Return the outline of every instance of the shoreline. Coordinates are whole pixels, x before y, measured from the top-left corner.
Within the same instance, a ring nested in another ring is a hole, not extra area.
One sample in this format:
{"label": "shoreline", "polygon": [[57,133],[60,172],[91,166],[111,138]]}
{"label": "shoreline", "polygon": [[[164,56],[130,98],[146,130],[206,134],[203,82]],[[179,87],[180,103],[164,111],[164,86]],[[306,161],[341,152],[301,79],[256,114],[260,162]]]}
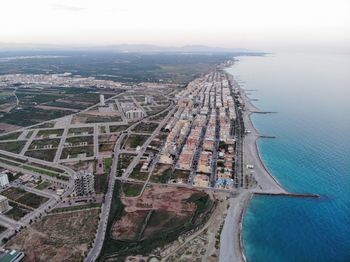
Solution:
{"label": "shoreline", "polygon": [[220,255],[219,262],[230,262],[234,261],[245,262],[247,261],[244,244],[243,235],[243,221],[248,207],[255,194],[289,195],[290,194],[270,172],[263,161],[258,145],[257,140],[262,137],[256,127],[255,127],[251,118],[251,114],[262,112],[255,106],[247,95],[246,90],[240,87],[240,86],[235,80],[233,75],[226,71],[232,81],[233,88],[238,88],[240,92],[240,96],[244,104],[243,119],[245,129],[250,131],[250,133],[245,135],[243,141],[243,169],[246,165],[250,164],[254,166],[254,177],[257,182],[257,188],[244,190],[236,197],[230,199],[230,205],[227,217],[225,221],[222,233],[220,237],[221,243]]}

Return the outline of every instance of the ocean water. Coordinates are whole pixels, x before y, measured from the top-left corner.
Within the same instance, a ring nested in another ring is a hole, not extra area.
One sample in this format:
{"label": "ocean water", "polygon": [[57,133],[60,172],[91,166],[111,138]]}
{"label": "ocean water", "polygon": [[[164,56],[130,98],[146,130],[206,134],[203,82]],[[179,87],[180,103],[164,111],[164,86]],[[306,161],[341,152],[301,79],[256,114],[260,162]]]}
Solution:
{"label": "ocean water", "polygon": [[322,199],[310,199],[279,197],[256,197],[250,204],[243,222],[243,240],[248,261],[288,262],[297,261],[315,262],[332,261],[350,261],[350,55],[328,54],[283,53],[257,57],[238,57],[239,61],[228,70],[239,80],[245,89],[249,89],[250,97],[259,100],[253,103],[263,110],[276,111],[277,114],[253,115],[253,123],[261,133],[276,136],[276,139],[260,139],[258,144],[264,161],[268,168],[287,190],[292,192],[317,193],[322,195]]}

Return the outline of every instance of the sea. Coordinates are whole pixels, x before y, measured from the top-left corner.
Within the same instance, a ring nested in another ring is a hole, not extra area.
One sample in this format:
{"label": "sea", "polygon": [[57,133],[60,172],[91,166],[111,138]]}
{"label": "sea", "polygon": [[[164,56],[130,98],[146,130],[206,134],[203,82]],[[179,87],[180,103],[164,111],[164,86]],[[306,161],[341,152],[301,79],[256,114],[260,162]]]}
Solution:
{"label": "sea", "polygon": [[258,144],[262,158],[272,175],[290,192],[321,194],[321,199],[312,199],[285,197],[255,197],[250,203],[243,221],[243,242],[248,262],[341,262],[350,262],[350,54],[312,53],[295,52],[297,53],[278,53],[261,56],[241,56],[228,70],[248,93],[250,98],[257,99],[253,103],[261,110],[278,112],[274,114],[255,114],[252,118],[254,125],[263,134],[277,137],[273,139],[259,139]]}

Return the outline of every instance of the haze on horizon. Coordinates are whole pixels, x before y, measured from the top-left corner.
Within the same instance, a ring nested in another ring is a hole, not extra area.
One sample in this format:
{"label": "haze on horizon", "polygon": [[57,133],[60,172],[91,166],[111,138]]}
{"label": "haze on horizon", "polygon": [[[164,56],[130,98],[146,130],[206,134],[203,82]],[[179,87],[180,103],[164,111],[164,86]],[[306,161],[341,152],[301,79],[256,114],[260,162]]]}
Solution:
{"label": "haze on horizon", "polygon": [[153,0],[131,0],[125,1],[111,0],[0,0],[0,43],[23,43],[69,45],[109,45],[126,43],[131,44],[151,44],[173,46],[195,44],[235,48],[246,48],[262,50],[297,49],[326,49],[348,50],[350,43],[350,0],[344,0],[296,0],[292,1],[268,0],[263,1],[255,0],[201,0],[179,0],[175,1]]}

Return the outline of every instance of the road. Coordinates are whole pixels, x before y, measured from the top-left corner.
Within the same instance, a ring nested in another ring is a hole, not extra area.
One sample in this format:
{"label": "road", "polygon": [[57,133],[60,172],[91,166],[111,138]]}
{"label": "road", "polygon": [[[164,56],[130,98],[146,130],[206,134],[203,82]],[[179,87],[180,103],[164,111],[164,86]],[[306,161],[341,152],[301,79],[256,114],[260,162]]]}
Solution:
{"label": "road", "polygon": [[85,260],[85,261],[90,262],[95,261],[98,257],[102,249],[106,232],[110,210],[111,205],[112,201],[115,182],[116,174],[121,143],[126,135],[127,134],[122,134],[118,139],[114,149],[114,156],[109,179],[108,184],[108,188],[107,192],[105,196],[105,201],[102,206],[102,210],[100,215],[101,219],[100,218],[98,229],[93,246],[90,250]]}
{"label": "road", "polygon": [[[158,134],[161,129],[168,121],[171,115],[174,113],[175,109],[174,107],[173,109],[169,111],[168,115],[164,118],[152,134],[146,141],[138,152],[138,154],[133,160],[122,175],[122,179],[126,179],[127,178],[138,163],[145,152],[148,146],[152,141]],[[132,129],[132,127],[130,127],[129,126],[128,131]]]}

